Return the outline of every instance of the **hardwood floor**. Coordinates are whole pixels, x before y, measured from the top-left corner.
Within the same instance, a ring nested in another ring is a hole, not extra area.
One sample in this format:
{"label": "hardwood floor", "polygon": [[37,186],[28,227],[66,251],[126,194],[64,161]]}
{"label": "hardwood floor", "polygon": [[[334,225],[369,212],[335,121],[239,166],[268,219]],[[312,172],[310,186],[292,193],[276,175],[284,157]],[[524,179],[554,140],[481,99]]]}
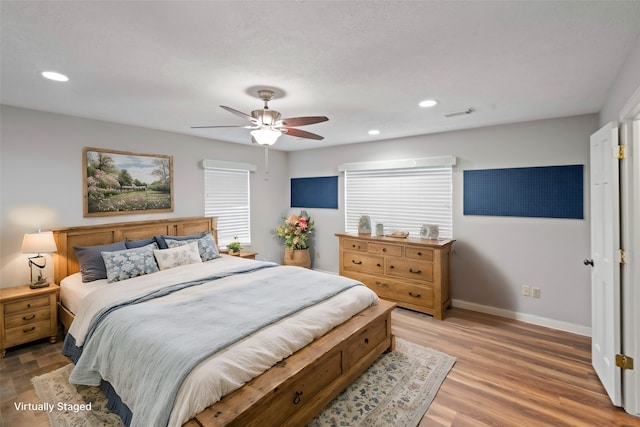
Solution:
{"label": "hardwood floor", "polygon": [[[480,313],[455,308],[446,311],[445,321],[438,321],[427,315],[403,309],[396,309],[393,314],[393,330],[397,337],[444,352],[458,359],[419,426],[435,427],[447,426],[464,427],[499,426],[503,427],[574,426],[640,426],[640,420],[611,405],[590,364],[590,338]],[[60,354],[61,340],[54,345],[45,340],[36,344],[10,349],[0,364],[0,413],[5,427],[48,426],[48,419],[45,413],[21,412],[15,409],[14,402],[39,403],[29,379],[65,365],[69,361]]]}

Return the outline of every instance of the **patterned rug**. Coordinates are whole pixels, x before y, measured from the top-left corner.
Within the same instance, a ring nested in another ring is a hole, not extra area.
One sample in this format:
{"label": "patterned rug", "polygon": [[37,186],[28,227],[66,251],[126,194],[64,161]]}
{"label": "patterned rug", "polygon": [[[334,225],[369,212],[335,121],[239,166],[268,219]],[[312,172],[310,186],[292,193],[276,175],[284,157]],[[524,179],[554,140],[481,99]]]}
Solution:
{"label": "patterned rug", "polygon": [[[456,359],[443,353],[416,345],[400,339],[396,339],[396,351],[384,354],[353,383],[325,407],[323,411],[307,425],[311,427],[344,426],[416,426],[426,412]],[[35,390],[43,404],[53,408],[48,414],[52,427],[93,427],[102,426],[119,427],[123,425],[119,417],[109,411],[106,407],[106,400],[99,387],[79,386],[69,384],[68,377],[74,365],[70,364],[57,370],[32,379]]]}

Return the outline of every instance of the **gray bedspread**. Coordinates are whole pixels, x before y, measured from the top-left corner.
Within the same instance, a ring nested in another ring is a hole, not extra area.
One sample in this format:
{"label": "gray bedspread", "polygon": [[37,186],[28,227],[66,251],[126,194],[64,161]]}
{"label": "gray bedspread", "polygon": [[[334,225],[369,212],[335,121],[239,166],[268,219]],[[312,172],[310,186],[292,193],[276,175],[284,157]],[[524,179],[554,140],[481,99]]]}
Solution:
{"label": "gray bedspread", "polygon": [[85,343],[82,353],[70,378],[74,384],[99,385],[102,378],[109,382],[132,411],[131,426],[166,426],[175,398],[183,380],[196,365],[209,356],[275,322],[359,284],[349,279],[293,267],[274,267],[269,269],[280,274],[244,274],[246,279],[231,286],[211,286],[211,290],[188,298],[181,297],[178,291],[171,297],[156,299],[149,303],[129,304],[102,317]]}

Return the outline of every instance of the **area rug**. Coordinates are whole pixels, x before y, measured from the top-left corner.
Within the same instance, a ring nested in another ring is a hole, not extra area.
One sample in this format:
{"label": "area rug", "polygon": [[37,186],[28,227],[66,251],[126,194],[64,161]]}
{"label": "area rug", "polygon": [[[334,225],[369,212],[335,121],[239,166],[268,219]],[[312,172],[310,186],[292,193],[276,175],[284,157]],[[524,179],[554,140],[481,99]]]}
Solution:
{"label": "area rug", "polygon": [[[384,354],[353,383],[325,407],[323,411],[307,425],[311,427],[344,426],[416,426],[426,412],[456,359],[443,353],[407,342],[401,339],[396,339],[396,350]],[[57,370],[32,379],[33,385],[42,405],[53,409],[47,413],[52,427],[95,427],[100,426],[119,427],[123,425],[119,417],[106,409],[106,399],[99,387],[78,386],[68,383],[68,377],[74,365],[70,364]]]}

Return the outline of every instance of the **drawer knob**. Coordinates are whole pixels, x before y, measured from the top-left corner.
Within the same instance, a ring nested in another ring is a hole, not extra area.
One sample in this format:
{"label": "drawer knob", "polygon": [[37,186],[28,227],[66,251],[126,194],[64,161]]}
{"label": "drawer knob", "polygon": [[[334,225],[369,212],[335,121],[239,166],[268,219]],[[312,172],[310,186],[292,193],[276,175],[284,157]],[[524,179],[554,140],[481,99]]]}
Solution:
{"label": "drawer knob", "polygon": [[368,344],[369,342],[368,338],[365,338],[364,340],[364,344]]}
{"label": "drawer knob", "polygon": [[417,252],[418,257],[419,256],[422,256],[422,252]]}
{"label": "drawer knob", "polygon": [[296,405],[300,403],[301,401],[301,395],[304,393],[301,391],[296,391],[295,394],[293,401],[293,404]]}
{"label": "drawer knob", "polygon": [[387,249],[385,248],[382,249],[383,252],[387,252]]}
{"label": "drawer knob", "polygon": [[377,267],[381,267],[381,264],[379,263],[376,264]]}
{"label": "drawer knob", "polygon": [[31,304],[29,303],[27,303],[27,308],[31,308]]}
{"label": "drawer knob", "polygon": [[415,274],[420,274],[421,272],[421,270],[415,270],[415,271],[411,268],[410,267],[409,272]]}
{"label": "drawer knob", "polygon": [[409,295],[413,297],[420,298],[421,296],[421,294],[415,294],[415,295],[411,292],[409,292]]}
{"label": "drawer knob", "polygon": [[30,327],[32,328],[25,328],[23,329],[23,333],[27,333],[32,331],[35,330],[35,326]]}
{"label": "drawer knob", "polygon": [[362,263],[362,261],[360,261],[352,260],[352,263],[357,265],[361,265]]}
{"label": "drawer knob", "polygon": [[22,319],[26,321],[28,320],[32,320],[36,317],[35,314],[32,314],[31,316],[27,318],[27,316],[23,316],[23,318]]}

